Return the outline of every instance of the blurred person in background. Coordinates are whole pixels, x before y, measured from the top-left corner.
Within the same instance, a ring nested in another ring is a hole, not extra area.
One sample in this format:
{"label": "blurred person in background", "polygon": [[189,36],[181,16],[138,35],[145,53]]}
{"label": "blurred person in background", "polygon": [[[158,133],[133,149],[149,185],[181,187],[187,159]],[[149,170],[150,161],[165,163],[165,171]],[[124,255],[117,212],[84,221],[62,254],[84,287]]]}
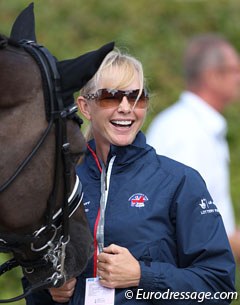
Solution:
{"label": "blurred person in background", "polygon": [[184,91],[177,102],[158,114],[149,127],[146,134],[148,144],[152,145],[156,150],[158,154],[165,155],[192,167],[199,171],[205,180],[210,193],[222,216],[227,234],[236,259],[240,262],[240,232],[236,225],[230,191],[229,166],[229,150],[226,138],[227,127],[227,123],[222,113],[227,106],[239,97],[240,87],[240,64],[239,55],[235,48],[223,37],[217,34],[207,34],[205,35],[195,36],[189,43],[185,51],[183,63],[184,74],[186,86]]}

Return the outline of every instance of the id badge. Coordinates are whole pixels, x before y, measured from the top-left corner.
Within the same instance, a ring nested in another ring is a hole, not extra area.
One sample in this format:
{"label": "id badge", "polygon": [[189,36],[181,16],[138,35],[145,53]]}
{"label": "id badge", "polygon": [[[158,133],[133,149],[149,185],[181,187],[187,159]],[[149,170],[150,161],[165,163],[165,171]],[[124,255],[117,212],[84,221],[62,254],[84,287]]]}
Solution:
{"label": "id badge", "polygon": [[86,281],[86,285],[85,300],[84,305],[114,305],[115,291],[115,289],[108,288],[104,287],[100,284],[99,279],[98,277],[94,278],[87,278]]}

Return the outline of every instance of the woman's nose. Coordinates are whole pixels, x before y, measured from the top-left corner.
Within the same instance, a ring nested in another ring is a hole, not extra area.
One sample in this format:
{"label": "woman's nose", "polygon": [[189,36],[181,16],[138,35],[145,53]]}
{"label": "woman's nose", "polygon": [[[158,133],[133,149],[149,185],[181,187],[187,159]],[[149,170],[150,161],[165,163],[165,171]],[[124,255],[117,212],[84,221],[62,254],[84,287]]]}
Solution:
{"label": "woman's nose", "polygon": [[121,112],[122,112],[126,113],[131,112],[132,108],[131,105],[128,100],[126,96],[124,96],[121,102],[118,107],[118,111]]}

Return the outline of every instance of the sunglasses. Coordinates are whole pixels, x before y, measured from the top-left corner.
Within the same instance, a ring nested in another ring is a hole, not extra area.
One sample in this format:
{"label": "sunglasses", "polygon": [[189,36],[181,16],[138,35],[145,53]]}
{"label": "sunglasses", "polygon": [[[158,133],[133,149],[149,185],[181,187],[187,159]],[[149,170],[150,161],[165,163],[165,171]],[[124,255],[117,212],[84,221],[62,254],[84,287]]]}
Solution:
{"label": "sunglasses", "polygon": [[133,90],[129,90],[125,91],[114,89],[100,89],[96,92],[97,93],[84,95],[84,99],[85,98],[89,100],[95,100],[101,108],[111,108],[118,107],[122,101],[123,97],[126,97],[131,107],[140,108],[146,108],[148,103],[149,97],[146,89],[143,89],[141,93],[139,89]]}

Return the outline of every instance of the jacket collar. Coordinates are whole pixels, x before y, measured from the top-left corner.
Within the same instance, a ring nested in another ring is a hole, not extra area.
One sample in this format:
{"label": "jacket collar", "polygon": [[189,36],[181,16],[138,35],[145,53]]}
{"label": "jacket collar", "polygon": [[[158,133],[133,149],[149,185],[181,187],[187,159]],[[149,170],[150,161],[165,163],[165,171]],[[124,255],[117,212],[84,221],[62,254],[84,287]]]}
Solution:
{"label": "jacket collar", "polygon": [[[145,154],[152,148],[146,144],[146,139],[144,134],[140,131],[139,131],[133,143],[129,145],[125,146],[121,146],[111,145],[108,157],[108,163],[112,157],[116,156],[115,162],[114,163],[114,167],[115,167],[119,168],[132,163],[136,160],[140,158]],[[86,161],[88,162],[88,166],[93,169],[93,166],[99,172],[96,161],[96,147],[95,142],[96,141],[92,140],[88,143],[89,147],[86,154]]]}

